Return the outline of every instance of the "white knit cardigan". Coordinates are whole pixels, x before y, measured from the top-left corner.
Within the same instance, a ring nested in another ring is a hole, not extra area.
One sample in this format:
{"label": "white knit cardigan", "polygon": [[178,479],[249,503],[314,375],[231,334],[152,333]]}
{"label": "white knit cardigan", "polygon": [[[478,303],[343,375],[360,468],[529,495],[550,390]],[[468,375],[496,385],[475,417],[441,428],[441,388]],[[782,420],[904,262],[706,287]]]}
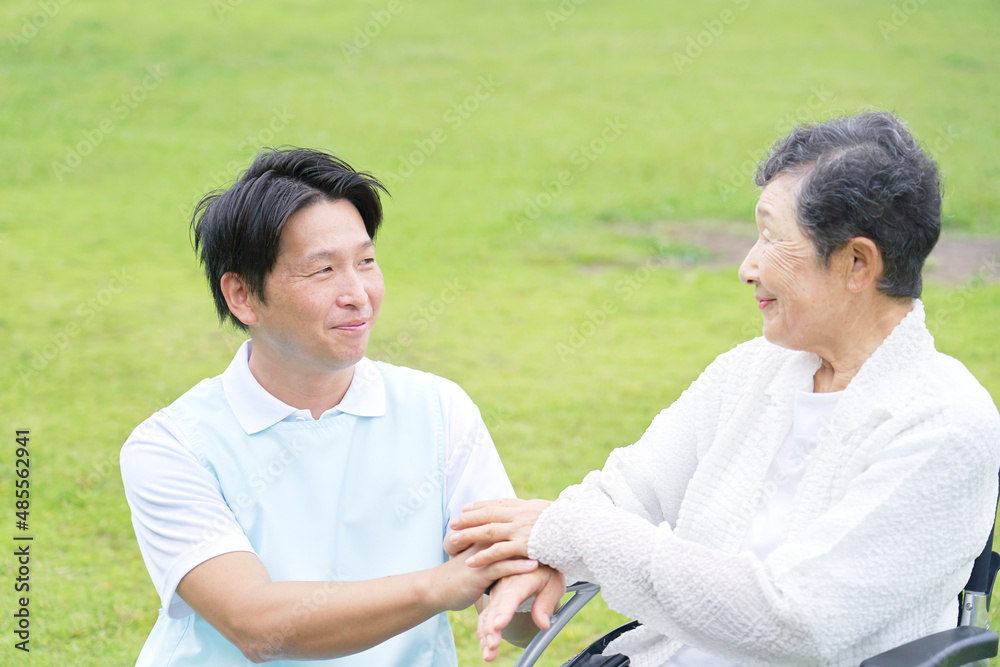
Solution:
{"label": "white knit cardigan", "polygon": [[606,653],[625,652],[635,667],[658,667],[685,643],[746,665],[856,665],[864,658],[941,628],[944,613],[966,581],[992,526],[1000,455],[1000,416],[990,396],[961,363],[935,350],[920,301],[863,366],[847,388],[808,463],[796,495],[785,542],[763,560],[740,549],[751,519],[767,493],[764,476],[791,427],[794,392],[809,389],[821,359],[813,354],[783,349],[758,338],[719,357],[674,404],[660,413],[637,443],[614,451],[603,470],[589,473],[580,485],[569,487],[539,518],[529,539],[529,555],[566,573],[569,578],[599,583],[608,606],[645,624],[614,642]]}

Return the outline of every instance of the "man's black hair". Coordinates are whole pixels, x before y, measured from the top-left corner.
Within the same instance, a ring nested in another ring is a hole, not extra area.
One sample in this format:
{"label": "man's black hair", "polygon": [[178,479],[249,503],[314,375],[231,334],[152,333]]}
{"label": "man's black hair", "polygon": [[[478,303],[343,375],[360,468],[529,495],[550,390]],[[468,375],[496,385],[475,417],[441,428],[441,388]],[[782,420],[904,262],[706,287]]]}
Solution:
{"label": "man's black hair", "polygon": [[228,271],[239,275],[250,293],[265,304],[267,279],[276,263],[282,230],[290,217],[299,211],[321,202],[349,201],[358,211],[373,242],[383,219],[380,192],[389,194],[383,184],[370,174],[356,171],[344,161],[322,151],[299,148],[262,149],[250,166],[229,189],[207,195],[198,203],[192,219],[195,249],[204,267],[221,323],[227,319],[242,330],[248,329],[229,310],[221,289],[221,279]]}

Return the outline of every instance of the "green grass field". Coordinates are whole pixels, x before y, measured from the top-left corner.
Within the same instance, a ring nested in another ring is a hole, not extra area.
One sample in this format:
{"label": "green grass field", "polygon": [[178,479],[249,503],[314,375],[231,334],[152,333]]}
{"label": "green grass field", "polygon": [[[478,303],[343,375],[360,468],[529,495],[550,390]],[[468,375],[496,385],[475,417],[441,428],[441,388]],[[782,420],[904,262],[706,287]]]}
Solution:
{"label": "green grass field", "polygon": [[[480,405],[519,495],[550,498],[603,462],[611,449],[632,442],[715,356],[760,331],[751,291],[736,280],[735,268],[710,270],[656,258],[702,258],[705,250],[668,241],[652,223],[714,220],[752,227],[752,162],[792,124],[875,106],[900,113],[939,161],[946,181],[945,220],[950,231],[1000,234],[999,9],[994,2],[718,0],[700,3],[579,0],[296,2],[224,0],[148,5],[92,0],[9,0],[0,7],[0,259],[4,285],[0,327],[0,436],[6,438],[0,474],[8,537],[0,563],[0,665],[132,665],[160,606],[136,546],[118,472],[118,450],[134,426],[200,380],[224,370],[241,338],[220,328],[191,247],[187,223],[194,204],[205,191],[229,184],[262,145],[290,144],[328,149],[385,179],[392,192],[378,249],[388,292],[369,356],[434,372],[458,381]],[[975,279],[961,286],[930,284],[924,294],[940,348],[964,361],[995,397],[1000,395],[1000,362],[996,354],[1000,285]],[[14,430],[31,431],[31,654],[14,649]],[[555,647],[546,665],[557,665],[620,617],[595,604]],[[460,665],[481,664],[473,632],[475,615],[455,614]],[[508,650],[497,664],[512,665],[516,651]]]}

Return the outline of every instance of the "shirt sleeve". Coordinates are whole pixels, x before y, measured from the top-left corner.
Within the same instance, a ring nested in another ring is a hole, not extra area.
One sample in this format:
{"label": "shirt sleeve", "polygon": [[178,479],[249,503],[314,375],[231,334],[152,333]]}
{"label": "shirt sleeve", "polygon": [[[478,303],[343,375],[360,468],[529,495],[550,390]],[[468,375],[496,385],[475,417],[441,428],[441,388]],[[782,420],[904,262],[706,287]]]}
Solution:
{"label": "shirt sleeve", "polygon": [[132,522],[143,559],[164,608],[172,618],[181,618],[194,612],[176,593],[177,584],[194,567],[216,556],[235,551],[255,552],[223,496],[218,480],[200,463],[172,421],[162,412],[157,412],[134,431],[122,448],[120,458],[125,493],[132,515]]}
{"label": "shirt sleeve", "polygon": [[516,497],[502,462],[478,408],[460,386],[449,380],[437,377],[446,440],[445,493],[447,520],[461,513],[464,504],[481,500]]}

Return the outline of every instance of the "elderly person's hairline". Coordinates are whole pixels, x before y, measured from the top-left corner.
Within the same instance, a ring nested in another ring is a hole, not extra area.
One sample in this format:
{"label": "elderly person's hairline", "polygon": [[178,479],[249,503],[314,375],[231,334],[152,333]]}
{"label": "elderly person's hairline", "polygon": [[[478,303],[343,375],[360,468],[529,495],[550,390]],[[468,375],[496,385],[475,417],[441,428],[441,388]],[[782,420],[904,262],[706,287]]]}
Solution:
{"label": "elderly person's hairline", "polygon": [[814,245],[822,265],[829,265],[830,259],[853,238],[864,237],[874,242],[882,259],[883,273],[877,284],[881,293],[898,298],[919,298],[922,288],[922,267],[940,234],[940,178],[936,164],[916,140],[904,122],[887,111],[868,111],[819,123],[796,126],[788,135],[773,144],[767,156],[762,159],[753,180],[758,187],[763,188],[787,173],[798,179],[793,205],[797,222]]}
{"label": "elderly person's hairline", "polygon": [[759,186],[762,191],[768,186],[783,177],[787,177],[795,179],[794,185],[790,191],[792,198],[792,210],[797,227],[808,241],[813,250],[813,254],[818,266],[829,270],[835,254],[846,247],[854,237],[845,240],[843,244],[833,249],[830,254],[824,255],[821,251],[809,225],[803,224],[800,214],[800,193],[818,164],[819,159],[811,162],[794,165],[777,172],[765,183]]}

